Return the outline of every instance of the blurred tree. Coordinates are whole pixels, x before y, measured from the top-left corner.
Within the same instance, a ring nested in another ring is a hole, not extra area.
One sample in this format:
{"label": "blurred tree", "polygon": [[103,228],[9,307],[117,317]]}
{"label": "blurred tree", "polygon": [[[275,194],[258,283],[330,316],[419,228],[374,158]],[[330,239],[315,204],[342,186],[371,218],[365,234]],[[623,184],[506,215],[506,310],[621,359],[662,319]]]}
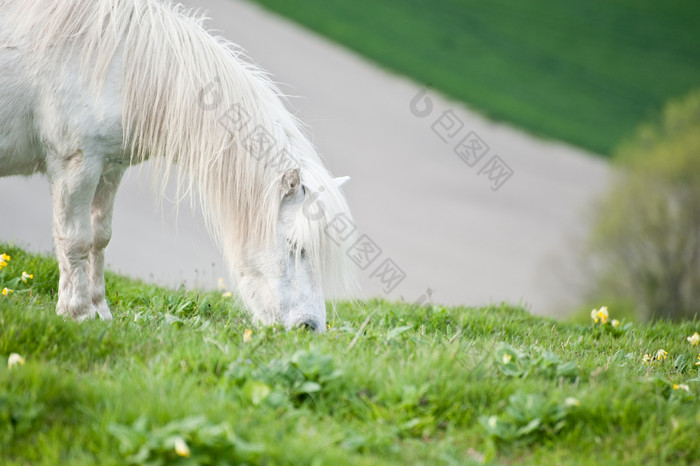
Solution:
{"label": "blurred tree", "polygon": [[621,301],[633,302],[645,318],[690,318],[700,312],[700,89],[682,100],[669,103],[657,122],[640,127],[635,137],[621,145],[614,159],[620,169],[620,179],[601,202],[591,243],[595,267],[598,271],[597,294],[612,297]]}

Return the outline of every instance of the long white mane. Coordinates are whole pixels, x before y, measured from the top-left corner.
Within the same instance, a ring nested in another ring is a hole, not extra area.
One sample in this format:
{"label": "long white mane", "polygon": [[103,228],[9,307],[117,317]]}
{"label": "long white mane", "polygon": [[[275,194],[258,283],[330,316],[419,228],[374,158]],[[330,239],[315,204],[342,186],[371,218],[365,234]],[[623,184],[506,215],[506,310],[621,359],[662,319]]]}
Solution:
{"label": "long white mane", "polygon": [[[134,164],[151,157],[157,165],[176,166],[178,197],[186,193],[197,195],[210,232],[225,254],[231,267],[235,267],[235,253],[243,244],[257,246],[274,241],[281,198],[279,188],[284,167],[300,167],[302,183],[310,193],[323,192],[323,212],[319,219],[297,214],[292,241],[304,247],[314,269],[330,294],[347,292],[354,284],[352,266],[342,249],[326,234],[325,229],[339,213],[349,218],[347,203],[298,122],[283,105],[281,92],[262,71],[248,62],[237,47],[220,37],[213,36],[202,26],[202,19],[164,0],[33,0],[16,2],[16,9],[7,24],[12,25],[14,37],[27,39],[37,66],[56,56],[55,50],[71,49],[80,54],[84,81],[98,96],[115,60],[121,61],[122,122],[125,150],[130,151]],[[259,129],[272,138],[276,156],[261,160],[248,137]],[[246,117],[245,127],[235,127],[233,116],[234,109],[242,109]],[[203,92],[213,88],[215,102],[203,102]],[[164,190],[170,171],[160,169],[160,183]]]}

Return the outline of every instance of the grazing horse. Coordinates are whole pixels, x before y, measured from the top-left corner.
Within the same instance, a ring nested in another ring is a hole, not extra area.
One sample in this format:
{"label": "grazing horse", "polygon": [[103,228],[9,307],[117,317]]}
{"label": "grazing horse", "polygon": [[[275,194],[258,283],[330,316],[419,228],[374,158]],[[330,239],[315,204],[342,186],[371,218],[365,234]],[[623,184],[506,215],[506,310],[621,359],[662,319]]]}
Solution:
{"label": "grazing horse", "polygon": [[[45,173],[49,179],[53,203],[54,244],[60,270],[57,314],[77,319],[112,317],[105,298],[104,251],[110,239],[113,201],[126,168],[150,158],[156,166],[156,186],[162,193],[169,178],[174,175],[179,199],[187,193],[199,202],[210,234],[223,252],[242,299],[256,321],[265,325],[303,326],[321,332],[326,328],[325,293],[348,293],[354,284],[353,267],[344,253],[352,222],[346,202],[338,186],[345,180],[332,178],[297,120],[286,110],[281,93],[263,72],[248,62],[234,45],[207,32],[201,19],[168,2],[155,0],[0,0],[0,176]],[[332,235],[336,223],[344,225],[343,235]]]}

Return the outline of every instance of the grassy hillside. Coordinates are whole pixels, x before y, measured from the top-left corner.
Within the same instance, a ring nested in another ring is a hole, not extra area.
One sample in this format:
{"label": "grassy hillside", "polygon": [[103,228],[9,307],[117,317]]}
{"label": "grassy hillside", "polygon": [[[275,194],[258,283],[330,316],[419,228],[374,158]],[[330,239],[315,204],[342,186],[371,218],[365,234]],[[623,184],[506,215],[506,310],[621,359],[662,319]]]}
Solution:
{"label": "grassy hillside", "polygon": [[[683,463],[700,461],[697,350],[687,339],[700,325],[659,323],[652,325],[573,324],[535,317],[513,307],[467,308],[420,307],[377,301],[340,305],[327,333],[321,336],[275,328],[255,329],[240,309],[218,294],[170,291],[110,274],[108,290],[115,321],[66,322],[53,314],[57,273],[54,261],[0,244],[11,259],[0,275],[0,291],[10,285],[14,292],[0,298],[0,464],[40,464],[466,464],[483,462],[545,464]],[[662,348],[668,355],[644,363],[644,354],[656,355]],[[25,271],[34,275],[26,284],[15,279]]]}
{"label": "grassy hillside", "polygon": [[494,118],[505,120],[538,134],[566,141],[605,155],[641,122],[656,114],[666,100],[682,95],[700,84],[700,4],[695,0],[664,2],[649,0],[595,0],[584,2],[560,2],[549,0],[511,1],[435,0],[304,0],[292,2],[284,0],[256,0],[257,2],[341,43],[383,65],[433,87]]}

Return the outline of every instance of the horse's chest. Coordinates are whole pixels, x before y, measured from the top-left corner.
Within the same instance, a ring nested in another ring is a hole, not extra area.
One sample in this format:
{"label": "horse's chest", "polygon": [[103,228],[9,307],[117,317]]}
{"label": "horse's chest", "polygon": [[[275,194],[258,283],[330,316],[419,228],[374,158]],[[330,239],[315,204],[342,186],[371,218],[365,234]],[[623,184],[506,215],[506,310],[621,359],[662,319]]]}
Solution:
{"label": "horse's chest", "polygon": [[41,149],[34,132],[34,106],[36,102],[35,95],[31,86],[22,76],[23,67],[20,58],[20,53],[17,47],[0,46],[0,176],[19,174],[27,175],[42,170],[43,162]]}

